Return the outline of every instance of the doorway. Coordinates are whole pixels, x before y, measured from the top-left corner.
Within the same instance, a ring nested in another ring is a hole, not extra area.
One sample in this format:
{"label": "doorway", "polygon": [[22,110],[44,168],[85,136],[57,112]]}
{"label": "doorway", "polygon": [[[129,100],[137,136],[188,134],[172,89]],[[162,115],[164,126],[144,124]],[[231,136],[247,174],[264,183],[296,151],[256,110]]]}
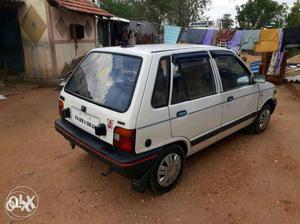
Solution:
{"label": "doorway", "polygon": [[20,27],[18,19],[17,10],[16,8],[0,8],[0,74],[11,75],[24,72],[24,59]]}

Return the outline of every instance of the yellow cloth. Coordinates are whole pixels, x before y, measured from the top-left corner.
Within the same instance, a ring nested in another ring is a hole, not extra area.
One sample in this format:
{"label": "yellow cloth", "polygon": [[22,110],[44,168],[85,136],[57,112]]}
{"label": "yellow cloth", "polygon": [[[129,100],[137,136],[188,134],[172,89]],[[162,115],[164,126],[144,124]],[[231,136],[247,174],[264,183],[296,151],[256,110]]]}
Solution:
{"label": "yellow cloth", "polygon": [[261,31],[260,36],[260,41],[257,45],[256,43],[255,50],[257,52],[273,52],[278,50],[279,42],[279,34],[278,29],[265,29]]}

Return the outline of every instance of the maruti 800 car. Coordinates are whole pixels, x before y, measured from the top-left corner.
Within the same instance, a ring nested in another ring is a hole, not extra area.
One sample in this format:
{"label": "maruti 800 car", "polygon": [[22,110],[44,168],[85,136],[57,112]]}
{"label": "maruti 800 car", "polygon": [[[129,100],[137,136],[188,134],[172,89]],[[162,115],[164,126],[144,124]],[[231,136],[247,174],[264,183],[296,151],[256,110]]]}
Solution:
{"label": "maruti 800 car", "polygon": [[182,174],[183,168],[187,157],[237,131],[244,128],[253,133],[262,133],[268,125],[271,115],[276,107],[275,88],[273,84],[255,78],[251,72],[244,63],[233,51],[218,47],[195,45],[159,44],[155,45],[140,45],[129,47],[112,47],[95,49],[90,52],[76,68],[60,93],[59,102],[59,111],[61,118],[55,122],[55,129],[69,141],[73,147],[76,145],[98,157],[110,167],[110,171],[118,172],[130,178],[134,189],[142,191],[149,185],[155,193],[165,193],[173,188]]}

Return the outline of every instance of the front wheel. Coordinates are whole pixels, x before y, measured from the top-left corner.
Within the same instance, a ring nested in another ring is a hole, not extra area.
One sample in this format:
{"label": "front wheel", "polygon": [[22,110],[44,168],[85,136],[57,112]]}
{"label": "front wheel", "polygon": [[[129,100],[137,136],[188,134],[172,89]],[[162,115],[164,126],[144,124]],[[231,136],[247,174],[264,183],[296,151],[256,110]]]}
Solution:
{"label": "front wheel", "polygon": [[153,191],[158,194],[165,193],[171,190],[175,186],[179,179],[182,173],[185,160],[184,152],[181,146],[177,145],[171,145],[166,148],[156,161],[150,175],[150,185]]}
{"label": "front wheel", "polygon": [[263,106],[263,107],[258,114],[258,116],[255,121],[251,124],[248,130],[253,133],[257,133],[259,134],[265,131],[269,123],[271,116],[271,106],[267,104]]}

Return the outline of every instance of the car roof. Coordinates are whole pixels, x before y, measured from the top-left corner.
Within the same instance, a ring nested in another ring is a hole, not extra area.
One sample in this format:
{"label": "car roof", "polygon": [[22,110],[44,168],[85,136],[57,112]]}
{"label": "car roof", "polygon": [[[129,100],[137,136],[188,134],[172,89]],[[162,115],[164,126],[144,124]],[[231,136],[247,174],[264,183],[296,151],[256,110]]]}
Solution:
{"label": "car roof", "polygon": [[187,49],[193,50],[191,49],[208,50],[229,50],[225,48],[206,45],[185,44],[145,44],[143,45],[138,45],[126,47],[117,46],[115,47],[109,47],[97,48],[93,50],[96,51],[103,51],[121,53],[142,54],[151,54],[170,51],[170,52]]}

